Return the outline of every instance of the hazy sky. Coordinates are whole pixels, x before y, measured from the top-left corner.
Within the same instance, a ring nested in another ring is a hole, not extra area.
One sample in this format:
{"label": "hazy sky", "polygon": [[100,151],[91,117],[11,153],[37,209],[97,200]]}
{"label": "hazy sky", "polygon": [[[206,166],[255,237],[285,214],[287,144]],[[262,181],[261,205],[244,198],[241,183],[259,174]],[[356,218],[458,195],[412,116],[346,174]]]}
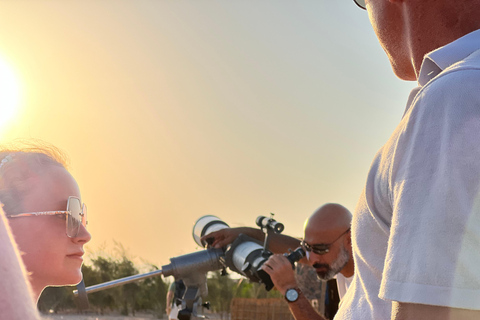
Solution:
{"label": "hazy sky", "polygon": [[285,234],[301,237],[304,220],[318,207],[326,202],[338,202],[353,210],[363,187],[369,165],[375,153],[387,139],[402,116],[408,93],[415,83],[399,81],[393,74],[387,59],[370,26],[367,14],[350,0],[211,1],[207,0],[23,1],[0,1],[0,143],[6,143],[18,138],[40,138],[64,150],[71,158],[71,171],[78,182],[89,211],[89,229],[93,237],[86,250],[98,251],[101,246],[113,247],[114,240],[123,244],[132,255],[160,266],[169,263],[169,258],[198,250],[192,238],[192,226],[199,217],[209,214],[216,215],[232,226],[253,226],[257,216],[275,213],[275,218],[286,225]]}

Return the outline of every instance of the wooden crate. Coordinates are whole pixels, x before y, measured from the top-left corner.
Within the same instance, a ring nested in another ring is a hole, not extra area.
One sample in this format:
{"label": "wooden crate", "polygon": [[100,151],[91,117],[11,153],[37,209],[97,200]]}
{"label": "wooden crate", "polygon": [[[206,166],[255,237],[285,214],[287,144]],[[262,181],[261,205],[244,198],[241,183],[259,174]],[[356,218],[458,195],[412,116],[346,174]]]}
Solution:
{"label": "wooden crate", "polygon": [[231,320],[295,320],[291,314],[286,301],[282,298],[268,299],[236,298],[231,301]]}

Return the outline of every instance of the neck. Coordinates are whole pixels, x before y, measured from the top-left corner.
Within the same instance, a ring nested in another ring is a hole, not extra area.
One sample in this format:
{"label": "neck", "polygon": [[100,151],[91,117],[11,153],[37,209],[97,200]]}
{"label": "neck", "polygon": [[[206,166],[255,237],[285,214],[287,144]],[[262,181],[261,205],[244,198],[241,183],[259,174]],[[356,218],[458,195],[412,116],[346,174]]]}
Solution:
{"label": "neck", "polygon": [[[446,45],[467,34],[480,28],[480,21],[478,17],[480,10],[474,5],[469,6],[461,5],[456,1],[439,1],[434,6],[428,1],[415,2],[415,7],[406,7],[404,24],[407,32],[407,47],[409,47],[411,63],[415,72],[416,78],[418,78],[421,65],[426,54],[434,50]],[[476,4],[480,4],[480,0],[475,0]],[[419,14],[423,12],[421,20]]]}
{"label": "neck", "polygon": [[32,292],[35,303],[37,303],[43,290],[45,289],[45,286],[36,284],[35,283],[31,283]]}

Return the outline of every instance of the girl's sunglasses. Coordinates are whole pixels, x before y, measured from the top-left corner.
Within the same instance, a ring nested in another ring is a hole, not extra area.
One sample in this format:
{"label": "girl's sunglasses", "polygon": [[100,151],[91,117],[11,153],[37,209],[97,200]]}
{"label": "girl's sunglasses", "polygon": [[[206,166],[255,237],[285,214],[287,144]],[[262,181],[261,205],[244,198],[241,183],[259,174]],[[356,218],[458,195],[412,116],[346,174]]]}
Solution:
{"label": "girl's sunglasses", "polygon": [[82,204],[78,197],[70,196],[68,199],[66,211],[50,211],[36,212],[22,213],[10,215],[7,215],[8,218],[23,217],[35,216],[50,215],[66,215],[66,233],[68,237],[72,238],[77,237],[82,224],[85,228],[87,224],[87,210],[85,204]]}

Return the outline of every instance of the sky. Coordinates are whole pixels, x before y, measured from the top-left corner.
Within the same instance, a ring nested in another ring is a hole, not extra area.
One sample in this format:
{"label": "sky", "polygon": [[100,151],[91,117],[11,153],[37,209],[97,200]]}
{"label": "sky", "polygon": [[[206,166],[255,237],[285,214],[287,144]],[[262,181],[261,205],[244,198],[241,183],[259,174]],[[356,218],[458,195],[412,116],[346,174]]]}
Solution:
{"label": "sky", "polygon": [[275,214],[274,218],[285,225],[284,234],[302,237],[304,220],[323,203],[338,202],[353,211],[364,184],[371,160],[401,119],[409,92],[416,84],[396,79],[368,21],[368,15],[350,0],[222,0],[117,0],[89,1],[20,0],[0,2],[0,144],[7,144],[17,139],[41,139],[62,149],[70,158],[70,171],[77,181],[89,213],[89,229],[93,239],[85,248],[91,254],[110,250],[120,242],[133,260],[162,266],[169,263],[169,258],[200,250],[191,237],[195,220],[205,215],[215,215],[231,226],[254,226],[257,216]]}

